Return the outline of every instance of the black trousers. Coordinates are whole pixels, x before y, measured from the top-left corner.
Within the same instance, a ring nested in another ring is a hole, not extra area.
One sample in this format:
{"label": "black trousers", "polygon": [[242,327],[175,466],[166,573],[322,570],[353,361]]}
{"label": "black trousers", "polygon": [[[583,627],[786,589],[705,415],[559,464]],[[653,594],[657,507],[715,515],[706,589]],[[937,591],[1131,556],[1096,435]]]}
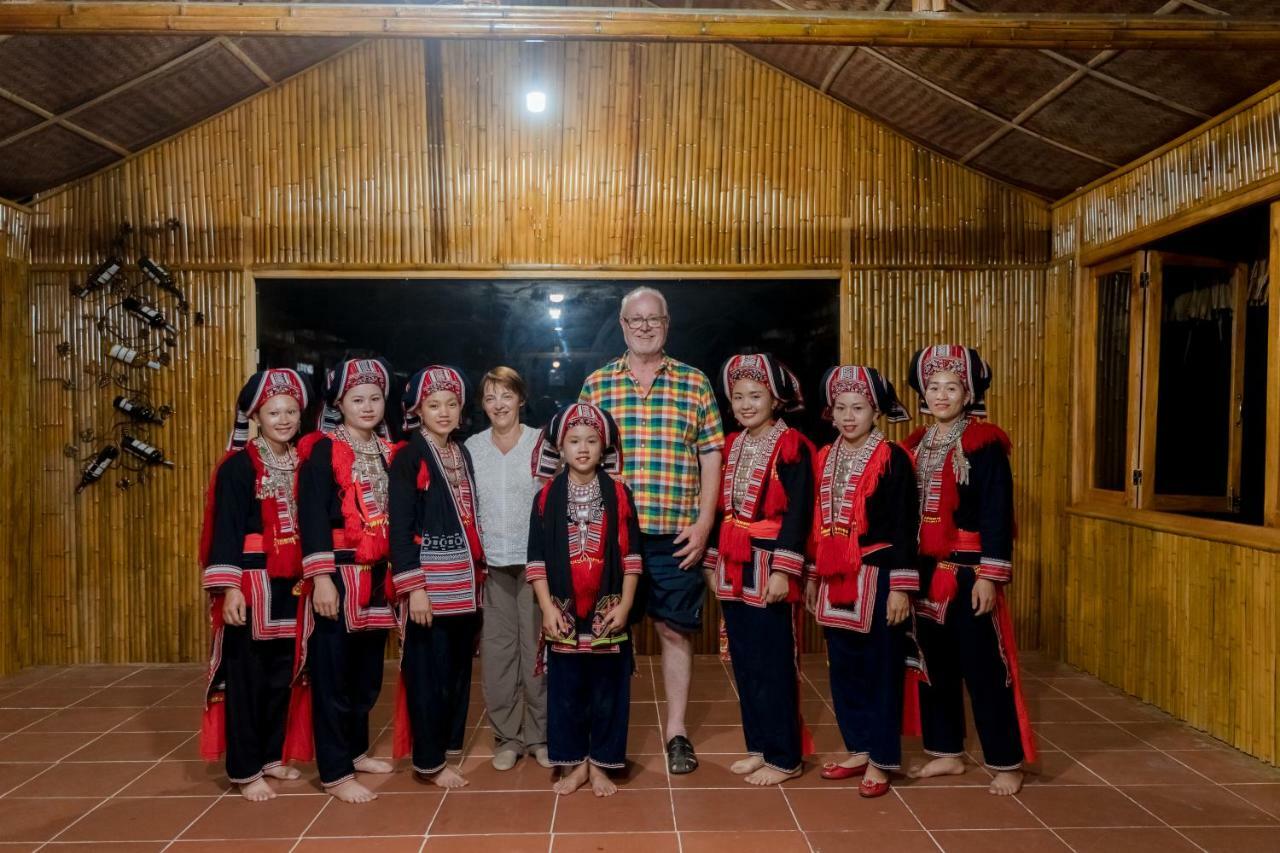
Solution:
{"label": "black trousers", "polygon": [[291,688],[294,643],[291,639],[253,640],[250,627],[252,616],[249,612],[246,626],[226,626],[223,633],[222,664],[225,681],[226,770],[231,782],[243,784],[261,778],[265,769],[281,763]]}
{"label": "black trousers", "polygon": [[415,771],[426,774],[435,773],[444,768],[447,753],[460,751],[464,745],[473,660],[481,619],[479,612],[435,617],[430,628],[410,621],[406,623],[402,669],[413,740],[412,764]]}
{"label": "black trousers", "polygon": [[384,659],[388,630],[376,630],[349,632],[340,612],[336,620],[316,615],[314,629],[309,640],[307,665],[312,689],[312,718],[317,766],[323,786],[336,785],[355,777],[354,761],[366,756],[370,747],[369,716],[381,690]]}
{"label": "black trousers", "polygon": [[788,773],[798,770],[802,763],[802,739],[799,712],[794,630],[792,604],[784,602],[758,607],[738,601],[721,601],[721,607],[727,630],[730,656],[739,696],[744,735],[748,753],[762,756],[768,767]]}
{"label": "black trousers", "polygon": [[548,691],[548,750],[551,763],[564,766],[575,766],[587,761],[607,769],[625,768],[630,702],[630,682],[634,668],[632,645],[628,641],[621,644],[618,653],[597,653],[549,652],[547,665]]}
{"label": "black trousers", "polygon": [[830,687],[837,720],[846,749],[853,755],[867,754],[871,763],[882,769],[898,769],[901,765],[901,736],[905,666],[908,647],[908,620],[892,627],[887,624],[886,617],[889,588],[889,572],[881,569],[878,574],[876,596],[870,629],[865,633],[828,626],[824,628],[830,674]]}
{"label": "black trousers", "polygon": [[982,748],[984,764],[994,770],[1016,769],[1024,759],[1011,675],[1002,652],[993,613],[975,617],[971,601],[975,575],[971,567],[961,567],[957,572],[958,592],[947,609],[943,625],[924,617],[917,618],[917,629],[931,684],[920,686],[921,723],[925,752],[938,756],[960,756],[964,751],[965,727],[963,692],[968,689],[976,728]]}

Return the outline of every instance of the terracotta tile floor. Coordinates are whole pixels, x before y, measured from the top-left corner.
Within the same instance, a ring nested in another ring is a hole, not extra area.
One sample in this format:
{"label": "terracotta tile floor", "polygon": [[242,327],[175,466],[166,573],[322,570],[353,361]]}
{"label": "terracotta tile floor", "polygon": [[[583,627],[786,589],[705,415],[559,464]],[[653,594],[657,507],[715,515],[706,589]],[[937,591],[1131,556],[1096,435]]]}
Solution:
{"label": "terracotta tile floor", "polygon": [[[819,754],[801,777],[773,790],[749,789],[727,769],[743,747],[731,677],[716,658],[698,658],[689,718],[703,764],[696,774],[671,778],[665,770],[659,721],[665,710],[657,661],[642,658],[633,692],[629,769],[616,798],[602,802],[582,793],[558,800],[549,790],[552,774],[527,761],[505,774],[490,768],[491,738],[474,689],[470,743],[460,762],[471,787],[448,794],[416,782],[407,772],[366,779],[381,795],[367,807],[344,806],[321,793],[309,766],[300,781],[279,785],[281,796],[269,804],[248,804],[230,792],[220,768],[199,762],[195,742],[201,699],[200,666],[95,666],[33,669],[0,681],[0,853],[23,850],[322,851],[604,851],[648,853],[835,851],[1088,851],[1270,851],[1280,850],[1280,773],[1067,666],[1025,655],[1028,700],[1040,734],[1043,757],[1019,797],[1001,800],[985,793],[990,774],[975,764],[962,776],[922,782],[899,780],[891,795],[871,802],[857,797],[854,784],[823,782],[815,770],[829,755]],[[838,753],[841,741],[829,702],[824,661],[807,655],[803,705],[821,753]],[[390,689],[375,714],[377,755],[390,753]],[[908,740],[906,762],[919,758],[919,741]]]}

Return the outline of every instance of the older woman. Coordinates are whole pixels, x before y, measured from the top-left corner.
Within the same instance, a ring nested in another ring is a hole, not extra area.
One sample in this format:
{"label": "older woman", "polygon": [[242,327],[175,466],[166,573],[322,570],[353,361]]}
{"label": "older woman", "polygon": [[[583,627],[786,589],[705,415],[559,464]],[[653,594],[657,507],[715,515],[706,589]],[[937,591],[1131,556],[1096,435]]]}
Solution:
{"label": "older woman", "polygon": [[482,688],[495,739],[493,767],[504,771],[513,768],[522,753],[532,754],[543,767],[550,767],[546,741],[546,680],[534,677],[540,622],[539,609],[524,575],[531,503],[538,487],[529,465],[540,432],[520,422],[520,411],[526,400],[526,385],[518,373],[510,367],[500,366],[486,373],[481,384],[481,404],[491,426],[464,442],[475,464],[482,544],[490,564],[485,586],[485,612],[481,640]]}

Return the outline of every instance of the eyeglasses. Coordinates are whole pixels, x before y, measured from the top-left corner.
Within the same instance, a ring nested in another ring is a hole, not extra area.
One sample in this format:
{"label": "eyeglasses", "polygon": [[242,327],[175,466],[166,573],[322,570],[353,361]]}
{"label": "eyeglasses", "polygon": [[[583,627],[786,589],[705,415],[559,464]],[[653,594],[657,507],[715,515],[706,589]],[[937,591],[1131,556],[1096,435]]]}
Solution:
{"label": "eyeglasses", "polygon": [[665,315],[657,315],[646,317],[624,317],[623,319],[627,326],[631,330],[638,330],[648,327],[656,327],[664,325],[670,319]]}

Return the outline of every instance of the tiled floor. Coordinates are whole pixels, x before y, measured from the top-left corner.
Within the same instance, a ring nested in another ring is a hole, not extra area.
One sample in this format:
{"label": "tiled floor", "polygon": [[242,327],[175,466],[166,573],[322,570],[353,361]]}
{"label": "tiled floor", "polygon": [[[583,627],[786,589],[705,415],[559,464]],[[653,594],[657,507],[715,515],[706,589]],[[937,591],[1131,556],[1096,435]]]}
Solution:
{"label": "tiled floor", "polygon": [[[94,666],[31,670],[0,682],[0,851],[36,850],[417,851],[594,851],[780,853],[791,851],[1082,851],[1280,851],[1280,770],[1266,766],[1070,668],[1026,655],[1027,690],[1045,752],[1021,796],[1005,800],[986,794],[987,773],[975,765],[963,776],[924,782],[899,781],[890,796],[868,802],[857,797],[854,782],[832,783],[817,778],[820,754],[801,777],[773,790],[750,789],[726,769],[743,748],[731,678],[716,658],[698,659],[689,718],[703,766],[689,777],[668,777],[658,723],[664,709],[657,661],[642,659],[634,690],[629,749],[633,762],[617,796],[604,801],[582,792],[559,800],[549,790],[551,774],[527,761],[506,774],[489,767],[490,739],[473,689],[473,734],[461,764],[472,785],[448,795],[403,773],[366,779],[381,795],[370,806],[343,806],[320,792],[309,766],[300,781],[281,785],[282,797],[267,804],[248,804],[230,792],[220,769],[198,761],[195,735],[201,699],[200,669],[193,666]],[[822,754],[840,750],[822,659],[808,655],[803,707]],[[388,754],[391,689],[385,691],[374,722],[382,730],[375,753]],[[918,755],[918,741],[910,741],[908,762]]]}

